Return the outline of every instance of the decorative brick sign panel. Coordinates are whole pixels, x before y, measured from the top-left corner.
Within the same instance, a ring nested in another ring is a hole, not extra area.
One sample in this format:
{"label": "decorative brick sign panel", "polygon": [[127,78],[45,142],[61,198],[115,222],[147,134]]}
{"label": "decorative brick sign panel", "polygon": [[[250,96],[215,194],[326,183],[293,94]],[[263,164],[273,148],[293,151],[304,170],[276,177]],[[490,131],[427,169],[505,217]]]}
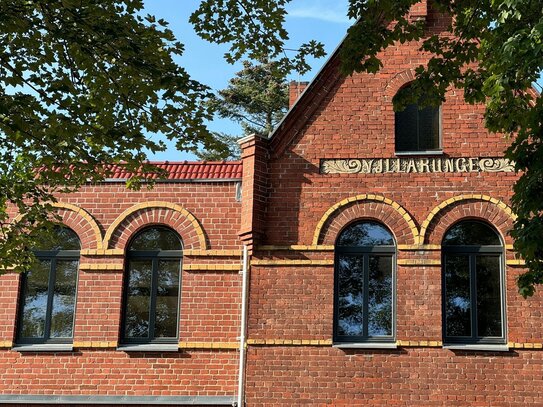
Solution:
{"label": "decorative brick sign panel", "polygon": [[472,172],[514,172],[514,164],[506,158],[482,158],[478,157],[464,158],[440,158],[442,157],[430,158],[425,157],[423,158],[380,158],[348,159],[321,159],[320,170],[321,174],[349,174],[356,173],[369,174],[392,173],[439,173]]}

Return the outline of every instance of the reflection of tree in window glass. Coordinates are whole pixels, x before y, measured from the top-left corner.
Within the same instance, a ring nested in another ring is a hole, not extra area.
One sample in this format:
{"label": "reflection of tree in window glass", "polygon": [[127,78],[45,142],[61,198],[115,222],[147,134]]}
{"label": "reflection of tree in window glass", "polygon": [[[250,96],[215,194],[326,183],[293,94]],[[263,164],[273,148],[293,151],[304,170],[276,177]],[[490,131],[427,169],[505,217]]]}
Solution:
{"label": "reflection of tree in window glass", "polygon": [[501,256],[504,251],[499,236],[489,225],[478,221],[467,220],[458,223],[449,229],[443,239],[444,271],[444,327],[445,339],[454,342],[504,342],[503,321],[503,297]]}
{"label": "reflection of tree in window glass", "polygon": [[75,232],[68,228],[60,226],[54,226],[52,230],[45,230],[37,236],[37,243],[34,250],[39,251],[75,250],[80,250],[81,246],[79,238]]}
{"label": "reflection of tree in window glass", "polygon": [[64,341],[71,340],[73,332],[76,290],[79,261],[79,252],[81,245],[78,237],[72,230],[56,225],[49,236],[44,231],[39,240],[40,244],[35,250],[37,260],[30,271],[23,275],[22,284],[21,319],[19,323],[19,341],[25,343],[35,343],[46,342],[50,340]]}
{"label": "reflection of tree in window glass", "polygon": [[357,223],[346,228],[341,234],[337,243],[338,246],[367,246],[390,245],[394,244],[393,238],[389,231],[382,226],[374,222],[365,222],[363,223]]}
{"label": "reflection of tree in window glass", "polygon": [[409,104],[401,111],[395,112],[395,148],[397,152],[431,151],[440,149],[440,107],[426,106],[428,95],[422,95],[421,99],[417,103]]}
{"label": "reflection of tree in window glass", "polygon": [[495,231],[489,226],[481,222],[473,221],[465,221],[457,224],[448,231],[443,240],[443,244],[448,246],[459,245],[465,246],[470,245],[484,246],[485,245],[501,245],[501,241]]}
{"label": "reflection of tree in window glass", "polygon": [[69,338],[73,336],[73,323],[75,304],[76,285],[77,277],[78,262],[73,260],[69,261],[65,261],[57,260],[56,269],[56,278],[53,295],[51,325],[51,329],[50,336],[60,338]]}
{"label": "reflection of tree in window glass", "polygon": [[338,333],[341,335],[363,335],[363,298],[364,284],[363,261],[362,257],[351,257],[339,256],[338,281],[339,290],[338,301]]}
{"label": "reflection of tree in window glass", "polygon": [[22,325],[21,336],[25,338],[43,338],[45,333],[45,324],[47,309],[49,271],[51,267],[51,260],[38,260],[32,269],[25,275],[25,280]]}
{"label": "reflection of tree in window glass", "polygon": [[392,235],[384,226],[372,221],[350,224],[338,237],[336,248],[336,295],[335,304],[336,310],[335,339],[339,341],[366,340],[384,338],[392,341],[393,331],[393,258],[395,250],[395,244]]}
{"label": "reflection of tree in window glass", "polygon": [[369,275],[368,284],[369,288],[368,299],[368,336],[383,336],[392,334],[392,267],[391,258],[387,256],[370,256],[369,261]]}
{"label": "reflection of tree in window glass", "polygon": [[501,297],[499,256],[478,256],[476,265],[477,291],[478,327],[478,336],[485,337],[502,336],[502,318]]}
{"label": "reflection of tree in window glass", "polygon": [[148,260],[140,260],[142,261],[131,260],[129,263],[129,282],[127,292],[126,317],[125,324],[125,333],[126,337],[149,337],[149,314],[151,294],[152,274],[152,261]]}
{"label": "reflection of tree in window glass", "polygon": [[464,256],[447,256],[445,268],[445,279],[446,291],[445,296],[446,328],[448,336],[471,336],[471,315],[470,281],[468,257]]}
{"label": "reflection of tree in window glass", "polygon": [[177,261],[160,261],[159,264],[156,310],[155,337],[177,337],[177,309],[179,286],[179,273],[180,263]]}
{"label": "reflection of tree in window glass", "polygon": [[145,230],[137,235],[132,241],[129,250],[140,250],[144,251],[163,250],[182,250],[181,242],[178,236],[172,231],[163,227],[153,227]]}
{"label": "reflection of tree in window glass", "polygon": [[180,275],[181,268],[182,244],[178,235],[173,231],[165,227],[159,226],[145,229],[136,235],[129,246],[124,325],[124,340],[130,342],[148,342],[163,339],[176,339],[178,334]]}

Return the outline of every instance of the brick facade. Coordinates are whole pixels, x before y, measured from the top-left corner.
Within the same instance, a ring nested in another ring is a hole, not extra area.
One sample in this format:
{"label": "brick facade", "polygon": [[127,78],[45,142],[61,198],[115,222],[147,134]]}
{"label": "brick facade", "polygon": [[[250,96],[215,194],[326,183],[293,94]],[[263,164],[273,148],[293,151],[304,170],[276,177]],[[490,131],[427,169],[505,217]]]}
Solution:
{"label": "brick facade", "polygon": [[[508,233],[515,218],[509,205],[516,174],[512,172],[459,172],[363,173],[323,174],[320,168],[322,159],[395,158],[395,118],[391,100],[400,88],[414,79],[414,69],[429,57],[419,52],[417,42],[389,47],[381,56],[384,66],[377,75],[357,74],[344,78],[339,75],[337,57],[333,57],[306,90],[268,143],[268,196],[263,238],[256,243],[252,261],[246,399],[249,406],[307,405],[489,406],[542,405],[543,397],[537,390],[542,383],[542,293],[526,300],[520,298],[516,288],[516,278],[523,270],[512,249],[512,241]],[[493,226],[502,238],[505,246],[505,297],[508,352],[449,349],[443,341],[441,240],[448,229],[461,219],[480,219]],[[339,348],[333,344],[334,305],[334,244],[340,232],[349,224],[364,219],[378,221],[390,229],[397,243],[395,286],[395,349]],[[464,104],[462,90],[450,89],[441,108],[442,157],[501,157],[509,142],[501,135],[488,133],[484,127],[484,107]],[[412,10],[413,18],[425,18],[429,34],[442,34],[448,22],[427,8],[424,1]]]}
{"label": "brick facade", "polygon": [[[231,404],[237,391],[238,365],[238,347],[241,289],[241,248],[239,238],[241,204],[237,198],[239,179],[211,181],[203,179],[190,182],[158,182],[152,190],[128,191],[121,180],[84,187],[80,192],[61,197],[57,210],[64,224],[76,232],[81,239],[81,254],[72,352],[58,352],[16,351],[16,330],[19,276],[9,273],[0,277],[1,318],[0,345],[1,395],[90,396],[90,403],[97,396],[165,397],[165,404],[181,403],[207,397],[214,403]],[[168,226],[179,234],[183,242],[183,270],[181,278],[179,337],[178,351],[125,351],[117,349],[119,345],[126,244],[143,227],[158,224]],[[41,403],[53,404],[53,400],[45,397]]]}
{"label": "brick facade", "polygon": [[[249,137],[241,141],[243,168],[242,179],[159,181],[152,190],[128,191],[120,181],[86,186],[80,192],[60,197],[58,212],[64,223],[79,235],[82,245],[72,352],[28,352],[15,350],[19,276],[11,274],[0,276],[0,402],[3,396],[112,396],[111,404],[150,401],[144,398],[125,400],[123,396],[162,397],[163,404],[232,404],[237,398],[242,279],[240,273],[243,244],[251,251],[244,393],[247,406],[309,405],[486,406],[543,405],[543,396],[538,390],[543,383],[542,293],[524,301],[516,291],[516,277],[525,270],[513,252],[510,231],[515,217],[509,206],[515,172],[467,171],[471,157],[501,157],[509,142],[501,135],[488,133],[483,126],[484,107],[466,105],[461,90],[451,88],[441,109],[441,152],[437,155],[418,154],[417,158],[461,159],[464,170],[445,172],[427,171],[325,174],[321,168],[322,160],[347,159],[395,159],[395,116],[392,106],[393,95],[414,78],[414,69],[429,58],[419,52],[417,42],[389,47],[381,56],[384,66],[378,74],[357,74],[343,78],[335,54],[311,84],[292,84],[290,112],[270,139]],[[453,348],[443,340],[443,237],[452,226],[465,219],[481,220],[492,226],[503,241],[505,340],[501,349],[489,347]],[[335,242],[345,228],[362,219],[381,223],[395,236],[393,340],[386,349],[367,342],[339,348],[333,338],[334,314]],[[165,225],[178,232],[184,244],[178,351],[126,351],[119,348],[126,246],[135,233],[153,224]],[[430,34],[443,34],[449,22],[422,2],[411,9],[412,18],[425,20]],[[237,200],[239,180],[242,184],[241,201]]]}

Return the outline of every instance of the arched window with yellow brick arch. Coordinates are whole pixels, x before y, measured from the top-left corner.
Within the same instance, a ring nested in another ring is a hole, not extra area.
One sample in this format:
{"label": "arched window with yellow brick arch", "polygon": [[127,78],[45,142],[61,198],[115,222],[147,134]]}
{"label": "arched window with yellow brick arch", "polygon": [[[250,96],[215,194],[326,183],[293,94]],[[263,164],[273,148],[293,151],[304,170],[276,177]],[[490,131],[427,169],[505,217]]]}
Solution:
{"label": "arched window with yellow brick arch", "polygon": [[179,327],[179,312],[182,256],[183,245],[181,239],[177,233],[168,227],[158,225],[145,228],[137,233],[130,241],[127,252],[124,297],[124,314],[122,330],[122,342],[126,344],[177,343]]}
{"label": "arched window with yellow brick arch", "polygon": [[467,219],[458,222],[448,229],[443,238],[442,244],[443,262],[443,334],[445,343],[463,343],[504,344],[506,340],[505,307],[504,249],[502,240],[494,228],[485,222],[473,219]]}
{"label": "arched window with yellow brick arch", "polygon": [[395,329],[394,313],[395,295],[395,268],[396,246],[395,240],[391,232],[382,224],[372,220],[362,220],[350,224],[339,234],[335,247],[334,343],[380,342],[393,342]]}

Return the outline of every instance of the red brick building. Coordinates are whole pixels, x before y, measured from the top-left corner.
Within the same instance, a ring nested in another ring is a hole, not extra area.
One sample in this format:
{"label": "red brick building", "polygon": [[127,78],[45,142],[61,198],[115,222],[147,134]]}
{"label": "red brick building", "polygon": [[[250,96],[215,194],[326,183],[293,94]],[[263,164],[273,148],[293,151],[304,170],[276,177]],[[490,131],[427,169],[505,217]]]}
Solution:
{"label": "red brick building", "polygon": [[[50,269],[49,276],[55,271],[56,284],[10,274],[1,276],[1,311],[0,402],[11,403],[72,404],[77,403],[196,405],[231,405],[237,392],[239,356],[238,346],[241,294],[241,247],[238,237],[241,207],[239,194],[242,175],[241,162],[227,163],[197,163],[159,164],[170,173],[168,179],[159,181],[152,190],[129,191],[125,186],[126,174],[119,172],[110,180],[100,185],[88,185],[79,192],[62,198],[56,206],[65,226],[76,234],[80,247],[69,253],[78,263],[76,278],[72,278],[72,311],[66,311],[70,291],[67,287],[67,257],[59,257],[58,253],[38,253]],[[72,328],[63,333],[62,315],[74,323]],[[148,238],[163,238],[158,245]]]}
{"label": "red brick building", "polygon": [[[300,405],[498,406],[543,405],[543,347],[541,294],[524,301],[517,293],[515,279],[523,270],[521,261],[515,258],[509,231],[515,216],[509,206],[515,176],[511,164],[501,158],[508,143],[502,136],[488,133],[483,126],[484,107],[464,104],[462,91],[450,88],[443,106],[419,110],[416,104],[397,114],[392,110],[392,96],[414,79],[414,68],[427,60],[414,43],[391,46],[381,55],[385,67],[378,73],[341,77],[336,53],[309,85],[294,85],[291,109],[270,139],[250,137],[242,141],[242,163],[171,164],[170,179],[157,182],[153,190],[126,191],[122,174],[100,185],[89,185],[77,194],[61,197],[58,210],[75,246],[40,252],[48,282],[10,274],[1,276],[0,403],[230,405],[242,399],[250,406]],[[448,22],[421,2],[411,15],[426,22],[429,34],[444,34]],[[248,262],[243,259],[243,247],[248,247]]]}

